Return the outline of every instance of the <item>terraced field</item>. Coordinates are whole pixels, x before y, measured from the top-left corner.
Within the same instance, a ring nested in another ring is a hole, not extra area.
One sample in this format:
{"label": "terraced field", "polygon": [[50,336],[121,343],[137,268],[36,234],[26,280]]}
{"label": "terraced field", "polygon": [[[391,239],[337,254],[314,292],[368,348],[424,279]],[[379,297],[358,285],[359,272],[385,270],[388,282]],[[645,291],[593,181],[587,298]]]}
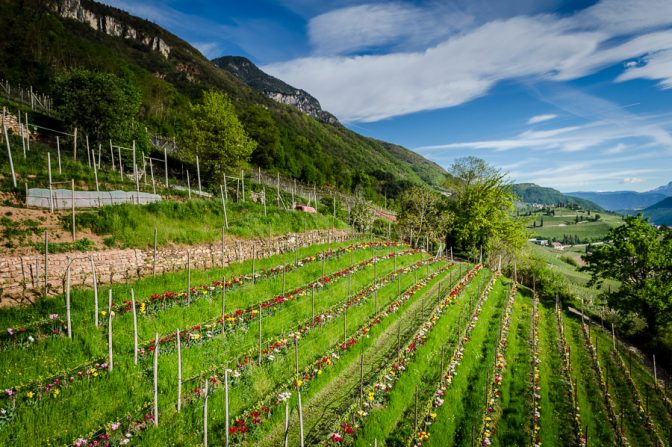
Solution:
{"label": "terraced field", "polygon": [[3,389],[0,422],[0,445],[148,445],[256,445],[459,446],[605,445],[669,446],[672,417],[669,395],[638,357],[603,330],[566,315],[560,306],[481,266],[453,262],[398,243],[355,239],[349,242],[305,247],[290,253],[232,265],[224,269],[175,273],[98,290],[98,309],[93,291],[74,289],[70,296],[71,308],[68,316],[64,296],[50,299],[37,308],[3,309],[0,318],[5,329],[0,347],[0,379]]}

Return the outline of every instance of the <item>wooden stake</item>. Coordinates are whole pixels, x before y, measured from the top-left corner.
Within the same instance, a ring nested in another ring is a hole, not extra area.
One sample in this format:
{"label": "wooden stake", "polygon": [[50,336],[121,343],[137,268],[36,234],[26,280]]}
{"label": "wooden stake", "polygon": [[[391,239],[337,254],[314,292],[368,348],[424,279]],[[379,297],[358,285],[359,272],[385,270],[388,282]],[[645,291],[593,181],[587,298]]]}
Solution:
{"label": "wooden stake", "polygon": [[298,391],[297,389],[298,399],[298,410],[299,418],[300,438],[300,447],[304,447],[304,439],[303,420],[301,396],[300,388]]}
{"label": "wooden stake", "polygon": [[225,316],[226,294],[226,278],[227,277],[223,276],[222,281],[222,287],[221,306],[222,328],[222,333],[226,332],[225,331],[226,325]]}
{"label": "wooden stake", "polygon": [[256,258],[256,246],[254,243],[252,247],[253,249],[252,268],[252,281],[254,285],[256,282],[255,268]]}
{"label": "wooden stake", "polygon": [[48,293],[48,247],[49,241],[48,234],[48,230],[45,230],[45,240],[44,261],[45,265],[44,272],[44,296],[46,297]]}
{"label": "wooden stake", "polygon": [[133,159],[133,169],[136,187],[137,198],[137,202],[139,205],[139,191],[140,193],[139,184],[139,179],[136,162],[136,148],[135,141],[134,139],[132,143]]}
{"label": "wooden stake", "polygon": [[245,189],[244,176],[244,172],[245,171],[241,170],[241,177],[242,195],[242,202],[245,203]]}
{"label": "wooden stake", "polygon": [[188,198],[191,199],[191,194],[190,181],[189,172],[187,169],[186,173],[187,181],[188,194]]}
{"label": "wooden stake", "polygon": [[60,137],[58,136],[56,137],[57,147],[57,152],[58,170],[60,176],[62,173],[61,159],[60,148]]}
{"label": "wooden stake", "polygon": [[72,235],[73,243],[76,239],[76,233],[75,202],[75,198],[74,179],[71,179],[71,194],[72,222]]}
{"label": "wooden stake", "polygon": [[118,151],[119,170],[120,176],[120,178],[123,182],[123,165],[121,157],[121,148],[119,147],[117,147]]}
{"label": "wooden stake", "polygon": [[258,308],[259,314],[259,333],[258,360],[258,364],[261,365],[262,359],[262,308],[260,303],[259,306],[259,310]]}
{"label": "wooden stake", "polygon": [[164,146],[164,159],[165,179],[165,186],[167,190],[169,188],[168,175],[168,167],[167,154],[167,150]]}
{"label": "wooden stake", "polygon": [[202,193],[201,183],[200,174],[200,169],[199,158],[200,157],[196,156],[197,178],[198,186],[199,193]]}
{"label": "wooden stake", "polygon": [[204,400],[203,418],[204,436],[204,446],[207,447],[208,445],[208,423],[207,419],[208,415],[208,384],[209,380],[206,376],[204,391],[205,395]]}
{"label": "wooden stake", "polygon": [[92,272],[93,287],[94,295],[94,306],[95,310],[94,319],[95,325],[97,328],[99,324],[98,305],[98,293],[97,274],[95,265],[92,254],[89,256]]}
{"label": "wooden stake", "polygon": [[190,252],[191,251],[187,250],[188,271],[188,276],[187,297],[187,302],[189,306],[191,299],[191,269],[190,256]]}
{"label": "wooden stake", "polygon": [[223,211],[225,227],[227,229],[229,228],[228,223],[228,219],[227,215],[225,193],[225,189],[223,185],[220,185],[220,189],[222,202]]}
{"label": "wooden stake", "polygon": [[138,361],[138,352],[139,348],[138,343],[138,334],[137,313],[136,302],[133,288],[131,288],[132,308],[133,325],[134,333],[134,365],[137,365]]}
{"label": "wooden stake", "polygon": [[11,150],[10,144],[7,131],[7,128],[3,120],[3,126],[4,140],[5,138],[7,148],[10,167],[11,175],[12,175],[13,187],[15,188],[17,187],[16,174],[14,168]]}
{"label": "wooden stake", "polygon": [[178,365],[177,375],[178,373],[177,384],[177,410],[178,414],[181,410],[182,390],[182,363],[181,344],[181,340],[180,331],[178,328],[176,331],[177,357]]}
{"label": "wooden stake", "polygon": [[72,339],[71,314],[71,298],[70,294],[71,290],[71,265],[69,262],[66,272],[66,310],[67,330],[68,338]]}
{"label": "wooden stake", "polygon": [[225,447],[229,447],[229,399],[228,376],[228,369],[225,369],[224,377],[225,393]]}
{"label": "wooden stake", "polygon": [[108,370],[111,372],[113,369],[113,345],[112,322],[113,318],[112,307],[112,289],[109,289],[108,296],[108,355],[109,359]]}
{"label": "wooden stake", "polygon": [[154,426],[158,427],[159,423],[158,402],[158,368],[159,346],[159,335],[160,334],[156,333],[155,340],[155,344],[153,370],[153,380],[154,402]]}
{"label": "wooden stake", "polygon": [[77,159],[77,138],[78,130],[76,126],[74,130],[73,147],[73,160],[76,161]]}
{"label": "wooden stake", "polygon": [[285,422],[284,429],[285,427],[284,434],[284,447],[288,447],[289,424],[289,400],[288,398],[285,402]]}
{"label": "wooden stake", "polygon": [[156,186],[154,176],[152,158],[150,157],[149,156],[150,173],[151,177],[151,181],[153,194],[156,194]]}
{"label": "wooden stake", "polygon": [[157,229],[155,226],[154,230],[153,247],[153,276],[156,276],[157,258]]}

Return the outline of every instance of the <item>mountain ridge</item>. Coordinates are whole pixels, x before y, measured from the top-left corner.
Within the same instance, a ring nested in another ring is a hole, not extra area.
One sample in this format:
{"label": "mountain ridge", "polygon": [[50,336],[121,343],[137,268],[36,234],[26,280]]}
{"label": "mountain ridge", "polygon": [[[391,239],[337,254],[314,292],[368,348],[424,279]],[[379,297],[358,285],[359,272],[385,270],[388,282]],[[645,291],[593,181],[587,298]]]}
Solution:
{"label": "mountain ridge", "polygon": [[519,197],[522,202],[531,204],[554,205],[561,203],[568,203],[578,205],[585,209],[597,211],[602,211],[602,208],[596,204],[588,200],[569,196],[559,191],[549,187],[545,187],[532,183],[520,183],[512,185],[513,192]]}
{"label": "mountain ridge", "polygon": [[242,82],[278,102],[295,107],[305,113],[327,124],[339,124],[338,119],[330,113],[322,109],[319,101],[307,92],[301,89],[292,86],[279,79],[267,74],[247,58],[240,56],[221,56],[210,61],[220,68],[226,70]]}

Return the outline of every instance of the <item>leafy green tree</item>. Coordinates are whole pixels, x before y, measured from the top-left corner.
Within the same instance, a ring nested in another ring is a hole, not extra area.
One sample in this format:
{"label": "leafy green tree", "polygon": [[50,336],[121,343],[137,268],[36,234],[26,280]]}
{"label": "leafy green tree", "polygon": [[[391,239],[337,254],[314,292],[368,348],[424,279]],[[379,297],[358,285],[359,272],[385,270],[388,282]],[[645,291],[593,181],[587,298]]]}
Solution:
{"label": "leafy green tree", "polygon": [[659,334],[660,330],[672,321],[672,235],[663,233],[652,226],[641,215],[624,217],[624,225],[611,229],[607,237],[611,243],[592,246],[591,251],[582,257],[588,264],[581,269],[591,273],[591,284],[603,285],[604,280],[611,279],[619,281],[621,285],[619,289],[606,292],[607,301],[611,307],[626,314],[634,312],[646,320],[647,326],[654,337]]}
{"label": "leafy green tree", "polygon": [[205,169],[212,174],[219,174],[227,167],[237,167],[248,161],[257,144],[248,137],[236,114],[230,99],[223,93],[216,91],[205,91],[202,102],[191,106],[191,116],[181,137],[182,146],[190,150],[193,156],[198,155]]}
{"label": "leafy green tree", "polygon": [[505,183],[505,174],[489,165],[484,161],[475,157],[458,158],[450,168],[451,177],[446,186],[451,192],[447,208],[447,244],[470,256],[476,256],[482,247],[485,254],[498,251],[502,254],[513,255],[525,244],[526,236],[522,221],[513,218],[514,201],[515,197],[509,184]]}
{"label": "leafy green tree", "polygon": [[148,142],[144,127],[136,121],[140,108],[141,100],[141,94],[139,90],[134,84],[111,73],[95,72],[84,70],[73,70],[57,76],[54,87],[55,100],[59,111],[65,121],[79,128],[80,132],[88,134],[92,142],[100,142],[112,139],[118,142],[127,143],[134,139]]}
{"label": "leafy green tree", "polygon": [[404,192],[400,198],[401,210],[398,223],[401,230],[406,237],[414,236],[414,238],[427,237],[432,241],[439,241],[445,234],[445,219],[446,215],[442,212],[444,207],[442,203],[440,195],[426,188],[416,186]]}

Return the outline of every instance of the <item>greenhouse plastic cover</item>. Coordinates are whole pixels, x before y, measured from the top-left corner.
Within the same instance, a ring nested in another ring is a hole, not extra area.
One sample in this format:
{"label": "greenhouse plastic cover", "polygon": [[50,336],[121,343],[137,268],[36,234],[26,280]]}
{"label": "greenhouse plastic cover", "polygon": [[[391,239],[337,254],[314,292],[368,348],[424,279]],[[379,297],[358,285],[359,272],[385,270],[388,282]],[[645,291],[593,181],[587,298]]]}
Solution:
{"label": "greenhouse plastic cover", "polygon": [[[75,208],[93,208],[107,205],[127,203],[138,204],[146,204],[162,200],[161,196],[157,194],[146,193],[142,192],[110,191],[74,191]],[[36,188],[27,189],[26,204],[28,206],[43,208],[50,208],[50,189]],[[54,209],[68,209],[72,208],[72,190],[57,189],[59,190],[51,190]]]}

